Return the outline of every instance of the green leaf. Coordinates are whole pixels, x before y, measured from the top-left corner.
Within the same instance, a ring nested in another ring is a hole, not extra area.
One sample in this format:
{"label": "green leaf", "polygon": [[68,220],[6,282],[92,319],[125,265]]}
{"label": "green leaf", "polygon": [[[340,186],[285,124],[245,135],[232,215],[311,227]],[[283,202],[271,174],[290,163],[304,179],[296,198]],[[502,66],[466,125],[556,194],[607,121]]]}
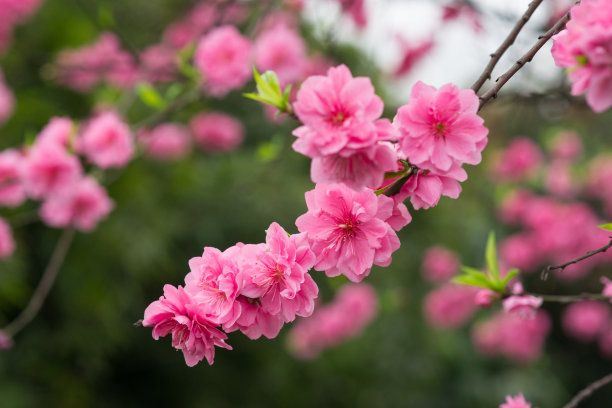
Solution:
{"label": "green leaf", "polygon": [[504,290],[506,286],[510,280],[519,274],[519,270],[517,269],[511,269],[507,274],[503,280],[502,282],[503,284],[503,288]]}
{"label": "green leaf", "polygon": [[467,274],[470,275],[481,275],[486,277],[486,275],[482,271],[471,267],[465,266],[461,266],[461,270]]}
{"label": "green leaf", "polygon": [[490,232],[486,248],[485,258],[488,270],[489,270],[493,282],[499,283],[500,281],[498,262],[496,247],[496,243],[495,236],[494,232]]}
{"label": "green leaf", "polygon": [[600,228],[610,231],[612,231],[612,223],[606,223],[608,224],[603,224],[599,225]]}
{"label": "green leaf", "polygon": [[452,279],[452,282],[464,284],[471,286],[480,287],[488,289],[492,289],[490,283],[484,276],[480,277],[466,275],[462,275],[456,277]]}
{"label": "green leaf", "polygon": [[161,110],[166,107],[166,103],[161,96],[154,87],[147,83],[139,83],[136,87],[136,91],[141,101],[146,105],[155,109]]}

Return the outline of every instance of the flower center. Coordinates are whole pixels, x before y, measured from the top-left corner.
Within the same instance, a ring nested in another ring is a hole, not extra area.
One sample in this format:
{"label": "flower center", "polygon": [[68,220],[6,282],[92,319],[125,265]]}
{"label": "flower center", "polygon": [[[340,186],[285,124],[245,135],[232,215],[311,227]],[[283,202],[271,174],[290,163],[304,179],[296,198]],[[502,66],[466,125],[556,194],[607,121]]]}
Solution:
{"label": "flower center", "polygon": [[335,126],[339,126],[343,124],[348,117],[345,113],[341,111],[338,111],[334,113],[329,117],[329,121]]}
{"label": "flower center", "polygon": [[445,125],[442,123],[438,123],[433,125],[433,130],[435,135],[440,137],[444,137],[445,135]]}

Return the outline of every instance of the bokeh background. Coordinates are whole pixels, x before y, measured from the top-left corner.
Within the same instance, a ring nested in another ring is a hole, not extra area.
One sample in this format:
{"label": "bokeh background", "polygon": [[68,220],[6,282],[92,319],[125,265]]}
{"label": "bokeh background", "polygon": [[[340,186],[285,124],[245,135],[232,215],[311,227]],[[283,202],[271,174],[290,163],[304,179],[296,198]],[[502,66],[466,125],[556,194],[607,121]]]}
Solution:
{"label": "bokeh background", "polygon": [[[295,233],[294,219],[306,211],[304,192],[314,187],[309,177],[309,160],[291,150],[293,122],[273,123],[265,119],[262,107],[234,92],[222,100],[203,99],[178,112],[173,119],[181,122],[200,110],[218,109],[240,118],[247,130],[244,146],[234,153],[211,155],[195,150],[186,158],[172,163],[137,158],[108,187],[117,209],[93,233],[78,235],[41,314],[15,339],[15,347],[0,354],[0,407],[115,407],[119,406],[244,407],[497,407],[506,395],[522,392],[538,407],[559,407],[590,382],[608,373],[611,365],[594,344],[582,344],[568,338],[559,327],[559,306],[547,307],[554,324],[542,357],[528,364],[518,364],[504,357],[484,357],[472,346],[470,324],[458,330],[432,329],[423,318],[423,299],[433,287],[421,278],[420,265],[425,248],[441,244],[459,253],[463,264],[481,267],[487,234],[494,229],[501,238],[513,232],[497,220],[496,205],[505,188],[494,185],[488,170],[494,163],[493,150],[506,146],[512,136],[523,135],[543,146],[551,135],[561,129],[576,130],[583,138],[586,159],[610,149],[612,114],[595,115],[579,99],[569,98],[562,87],[547,96],[523,92],[519,81],[509,92],[482,112],[491,135],[482,165],[469,168],[460,200],[442,199],[438,206],[426,211],[411,211],[415,219],[399,233],[402,244],[389,268],[374,267],[367,281],[379,292],[380,316],[359,336],[323,353],[317,360],[296,360],[287,349],[287,326],[276,339],[251,341],[238,332],[228,335],[234,351],[218,350],[213,367],[203,363],[190,369],[166,338],[153,342],[150,329],[133,326],[149,303],[161,296],[163,283],[182,284],[189,258],[200,255],[204,245],[225,248],[237,242],[254,243],[262,241],[267,227],[273,220]],[[47,0],[28,22],[16,28],[13,44],[0,59],[4,74],[17,99],[16,112],[0,130],[0,148],[15,146],[36,135],[52,116],[88,117],[100,100],[116,101],[121,93],[102,87],[89,94],[75,93],[46,77],[45,69],[61,50],[93,42],[103,30],[113,31],[138,50],[159,40],[162,30],[193,6],[190,1],[150,0]],[[2,215],[13,222],[18,248],[14,256],[0,263],[0,327],[14,318],[27,302],[61,233],[32,220],[38,204],[31,203],[16,210],[2,209]],[[367,51],[342,42],[321,42],[312,21],[300,27],[312,47],[349,66],[355,75],[372,75],[379,94],[388,100],[386,116],[392,118],[399,98]],[[324,302],[331,300],[334,292],[347,280],[313,272]],[[608,407],[612,398],[610,388],[591,397],[582,407]],[[133,124],[153,113],[137,100],[127,116]],[[536,274],[528,276],[541,290],[554,292],[561,285],[553,280],[541,285]],[[598,278],[586,278],[570,288],[577,293],[594,285]],[[483,309],[472,321],[491,313]],[[475,79],[479,72],[473,70],[465,77]]]}

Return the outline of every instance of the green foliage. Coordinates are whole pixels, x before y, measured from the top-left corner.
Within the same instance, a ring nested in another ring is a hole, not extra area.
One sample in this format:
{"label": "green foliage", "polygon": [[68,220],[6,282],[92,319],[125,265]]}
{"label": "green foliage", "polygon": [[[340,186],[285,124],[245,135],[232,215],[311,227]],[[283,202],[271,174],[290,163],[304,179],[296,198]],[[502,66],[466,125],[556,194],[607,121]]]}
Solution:
{"label": "green foliage", "polygon": [[137,94],[142,102],[146,105],[157,110],[162,110],[166,108],[167,104],[162,97],[154,87],[147,83],[140,83],[136,85],[136,90]]}
{"label": "green foliage", "polygon": [[291,89],[291,85],[288,85],[283,91],[281,89],[278,78],[275,72],[271,71],[267,71],[263,74],[259,74],[255,67],[253,67],[254,81],[255,79],[257,93],[247,93],[243,95],[246,97],[276,107],[281,112],[288,113],[292,112],[289,100]]}
{"label": "green foliage", "polygon": [[600,228],[610,231],[612,231],[612,223],[606,223],[608,224],[603,224],[599,225]]}

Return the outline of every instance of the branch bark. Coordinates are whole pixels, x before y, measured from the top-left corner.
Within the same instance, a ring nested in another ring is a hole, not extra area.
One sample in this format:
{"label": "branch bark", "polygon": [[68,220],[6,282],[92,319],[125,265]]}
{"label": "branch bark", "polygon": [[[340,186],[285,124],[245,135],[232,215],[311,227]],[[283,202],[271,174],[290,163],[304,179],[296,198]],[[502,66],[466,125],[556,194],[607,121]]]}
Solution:
{"label": "branch bark", "polygon": [[544,268],[541,273],[541,279],[546,280],[550,272],[557,270],[563,271],[567,267],[573,264],[575,264],[581,261],[591,257],[597,254],[605,252],[612,247],[612,237],[610,237],[610,242],[600,248],[588,252],[584,255],[559,265],[549,265]]}
{"label": "branch bark", "polygon": [[607,375],[599,380],[594,382],[581,391],[567,404],[562,408],[574,408],[578,406],[582,401],[588,397],[594,392],[600,388],[612,382],[612,373]]}

